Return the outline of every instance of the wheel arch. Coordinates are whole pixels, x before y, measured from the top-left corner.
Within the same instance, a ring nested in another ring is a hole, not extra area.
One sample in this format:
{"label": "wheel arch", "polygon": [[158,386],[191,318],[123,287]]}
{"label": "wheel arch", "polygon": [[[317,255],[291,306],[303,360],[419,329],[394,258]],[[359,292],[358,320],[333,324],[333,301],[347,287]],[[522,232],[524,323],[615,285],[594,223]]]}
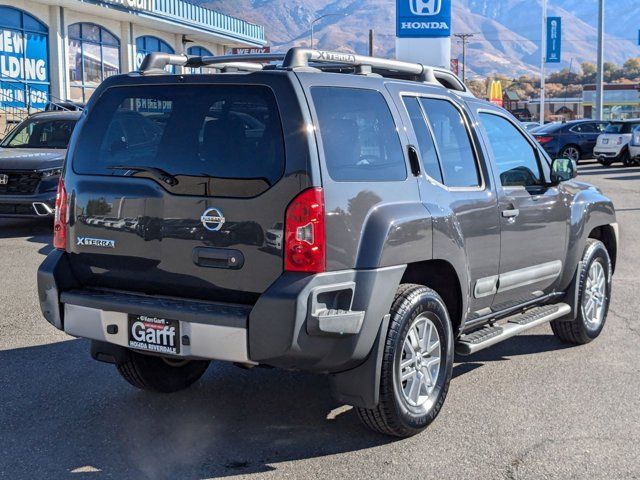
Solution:
{"label": "wheel arch", "polygon": [[432,259],[408,264],[400,283],[414,283],[426,286],[437,292],[443,300],[447,308],[452,323],[452,327],[455,334],[459,333],[463,322],[464,303],[463,299],[460,279],[453,265],[446,260],[438,259]]}
{"label": "wheel arch", "polygon": [[616,227],[611,224],[607,224],[598,226],[592,229],[588,236],[588,238],[599,240],[603,243],[609,254],[611,261],[612,270],[615,272],[618,246],[618,241]]}

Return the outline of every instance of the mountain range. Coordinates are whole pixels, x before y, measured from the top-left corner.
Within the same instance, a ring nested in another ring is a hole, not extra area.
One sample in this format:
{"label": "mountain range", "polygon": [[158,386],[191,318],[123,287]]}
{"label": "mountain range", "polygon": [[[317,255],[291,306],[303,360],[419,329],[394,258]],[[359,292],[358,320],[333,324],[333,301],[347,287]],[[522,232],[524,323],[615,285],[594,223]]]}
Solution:
{"label": "mountain range", "polygon": [[[368,50],[368,31],[373,28],[375,35],[375,55],[393,57],[395,48],[395,0],[194,0],[199,4],[264,25],[268,41],[274,51],[283,50],[295,45],[309,45],[311,20],[332,13],[315,24],[315,46],[324,49],[335,49],[365,54]],[[452,0],[452,33],[473,33],[467,48],[467,66],[470,77],[500,73],[512,76],[539,72],[542,0]],[[548,66],[550,71],[571,66],[577,72],[583,61],[594,62],[596,57],[598,0],[548,0],[548,16],[562,16],[563,28],[562,46],[562,63]],[[640,0],[609,0],[605,17],[605,60],[619,64],[633,57],[639,57],[638,34],[640,27]],[[452,40],[452,58],[459,57],[461,49],[456,40]]]}

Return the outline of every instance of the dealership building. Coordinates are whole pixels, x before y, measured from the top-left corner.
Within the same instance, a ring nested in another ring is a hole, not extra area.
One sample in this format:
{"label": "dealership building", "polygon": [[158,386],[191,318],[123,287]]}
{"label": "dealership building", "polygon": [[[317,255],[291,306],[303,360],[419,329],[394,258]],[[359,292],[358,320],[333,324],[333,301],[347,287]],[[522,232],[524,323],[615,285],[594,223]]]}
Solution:
{"label": "dealership building", "polygon": [[242,47],[260,47],[266,44],[264,27],[180,0],[0,0],[0,116],[12,109],[41,109],[48,103],[69,100],[82,103],[86,102],[100,82],[111,75],[137,70],[146,54],[155,51],[201,55],[221,55],[229,48]]}

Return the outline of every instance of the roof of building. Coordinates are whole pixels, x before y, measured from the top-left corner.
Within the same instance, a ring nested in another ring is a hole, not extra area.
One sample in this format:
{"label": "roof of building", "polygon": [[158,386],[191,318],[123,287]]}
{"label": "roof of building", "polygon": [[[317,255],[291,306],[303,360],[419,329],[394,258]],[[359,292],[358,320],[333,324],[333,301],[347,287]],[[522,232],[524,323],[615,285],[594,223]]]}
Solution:
{"label": "roof of building", "polygon": [[[263,26],[248,22],[184,0],[139,0],[135,1],[123,0],[77,0],[83,3],[96,5],[135,14],[140,17],[159,20],[192,28],[202,32],[224,37],[231,41],[254,46],[262,46],[266,44],[265,34]],[[130,5],[135,3],[135,7]]]}
{"label": "roof of building", "polygon": [[505,90],[505,95],[509,101],[520,101],[520,97],[518,95],[515,91],[511,91],[507,90],[506,92]]}

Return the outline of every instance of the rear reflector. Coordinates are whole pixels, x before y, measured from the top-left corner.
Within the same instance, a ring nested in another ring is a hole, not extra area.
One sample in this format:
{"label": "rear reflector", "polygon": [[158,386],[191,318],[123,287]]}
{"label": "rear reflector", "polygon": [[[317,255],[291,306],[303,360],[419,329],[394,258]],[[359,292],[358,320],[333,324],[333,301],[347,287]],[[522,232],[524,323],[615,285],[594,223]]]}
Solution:
{"label": "rear reflector", "polygon": [[284,259],[284,266],[286,271],[314,272],[312,273],[325,272],[326,264],[325,217],[323,191],[321,187],[308,189],[299,194],[289,205],[286,212]]}
{"label": "rear reflector", "polygon": [[553,140],[555,138],[551,136],[536,136],[535,138],[540,144],[544,144],[549,142]]}
{"label": "rear reflector", "polygon": [[53,243],[55,248],[63,250],[66,248],[67,238],[67,194],[63,179],[61,177],[58,184],[58,188],[55,205],[54,230],[54,236]]}

